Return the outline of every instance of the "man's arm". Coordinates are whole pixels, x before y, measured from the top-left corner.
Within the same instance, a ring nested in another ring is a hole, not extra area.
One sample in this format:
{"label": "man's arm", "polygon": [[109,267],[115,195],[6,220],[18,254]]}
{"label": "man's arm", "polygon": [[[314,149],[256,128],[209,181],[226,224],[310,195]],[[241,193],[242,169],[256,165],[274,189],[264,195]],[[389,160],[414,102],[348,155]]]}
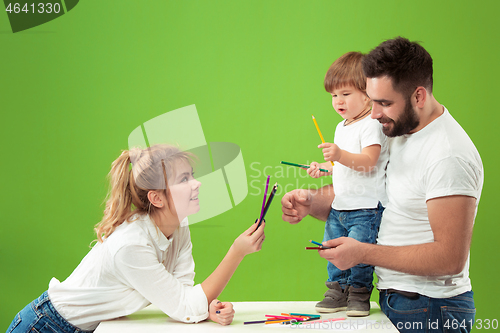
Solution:
{"label": "man's arm", "polygon": [[462,271],[467,259],[470,247],[476,204],[476,198],[465,196],[448,196],[432,199],[427,201],[429,220],[434,236],[434,242],[422,244],[405,246],[387,246],[361,243],[351,238],[339,238],[325,242],[324,245],[334,247],[333,249],[320,251],[320,256],[330,261],[343,271],[360,263],[382,267],[414,275],[448,275],[457,274]]}
{"label": "man's arm", "polygon": [[313,199],[311,206],[311,210],[309,214],[313,217],[322,221],[326,221],[329,215],[334,197],[334,188],[332,184],[330,184],[316,190],[310,190]]}
{"label": "man's arm", "polygon": [[334,192],[333,185],[328,185],[318,189],[309,189],[311,190],[297,189],[289,192],[284,195],[281,201],[283,214],[282,217],[283,220],[292,224],[295,224],[301,221],[305,216],[310,215],[325,222],[328,217],[334,196]]}

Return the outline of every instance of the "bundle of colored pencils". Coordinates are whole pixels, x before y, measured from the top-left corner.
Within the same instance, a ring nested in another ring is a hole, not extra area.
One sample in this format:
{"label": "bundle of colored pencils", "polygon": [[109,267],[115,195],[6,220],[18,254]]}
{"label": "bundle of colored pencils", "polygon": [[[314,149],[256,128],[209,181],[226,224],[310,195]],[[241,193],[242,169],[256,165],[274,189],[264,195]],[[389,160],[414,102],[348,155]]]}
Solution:
{"label": "bundle of colored pencils", "polygon": [[285,313],[281,313],[281,315],[264,315],[268,319],[264,320],[244,322],[244,324],[256,324],[260,323],[269,324],[293,324],[295,323],[316,320],[320,319],[320,315],[312,314],[289,313],[289,314]]}

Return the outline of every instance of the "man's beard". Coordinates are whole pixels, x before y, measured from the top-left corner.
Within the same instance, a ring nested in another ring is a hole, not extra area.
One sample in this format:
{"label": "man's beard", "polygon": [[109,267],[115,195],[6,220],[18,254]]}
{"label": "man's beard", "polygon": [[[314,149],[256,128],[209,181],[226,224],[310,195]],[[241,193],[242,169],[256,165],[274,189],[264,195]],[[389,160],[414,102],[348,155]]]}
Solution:
{"label": "man's beard", "polygon": [[378,119],[380,123],[392,123],[392,127],[383,127],[383,132],[386,136],[391,137],[401,136],[402,135],[407,134],[414,129],[419,125],[419,120],[418,116],[412,107],[409,98],[405,102],[405,108],[403,113],[399,119],[395,121],[387,117],[383,116],[379,119]]}

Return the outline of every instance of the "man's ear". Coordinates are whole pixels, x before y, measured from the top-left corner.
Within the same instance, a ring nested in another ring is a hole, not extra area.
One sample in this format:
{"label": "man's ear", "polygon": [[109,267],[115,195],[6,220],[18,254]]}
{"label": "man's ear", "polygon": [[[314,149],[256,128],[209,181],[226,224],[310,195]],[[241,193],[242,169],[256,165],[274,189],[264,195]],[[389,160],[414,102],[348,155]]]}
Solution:
{"label": "man's ear", "polygon": [[427,92],[427,90],[422,86],[418,86],[420,87],[417,87],[413,95],[414,95],[415,106],[418,108],[423,108],[428,95]]}
{"label": "man's ear", "polygon": [[165,199],[156,191],[148,191],[147,197],[151,204],[158,208],[162,208],[165,204]]}

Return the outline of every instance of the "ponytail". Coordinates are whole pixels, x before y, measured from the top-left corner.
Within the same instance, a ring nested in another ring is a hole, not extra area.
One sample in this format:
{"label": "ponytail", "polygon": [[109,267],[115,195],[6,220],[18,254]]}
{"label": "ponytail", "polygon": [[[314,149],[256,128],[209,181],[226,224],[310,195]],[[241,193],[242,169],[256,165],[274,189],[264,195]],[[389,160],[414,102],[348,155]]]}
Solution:
{"label": "ponytail", "polygon": [[107,198],[106,207],[103,219],[95,227],[95,231],[99,242],[102,242],[104,238],[108,237],[115,229],[132,215],[132,197],[130,189],[130,181],[134,179],[130,176],[131,172],[129,168],[130,166],[130,158],[129,151],[123,151],[119,158],[112,163],[112,167],[108,177],[110,178],[111,188]]}

